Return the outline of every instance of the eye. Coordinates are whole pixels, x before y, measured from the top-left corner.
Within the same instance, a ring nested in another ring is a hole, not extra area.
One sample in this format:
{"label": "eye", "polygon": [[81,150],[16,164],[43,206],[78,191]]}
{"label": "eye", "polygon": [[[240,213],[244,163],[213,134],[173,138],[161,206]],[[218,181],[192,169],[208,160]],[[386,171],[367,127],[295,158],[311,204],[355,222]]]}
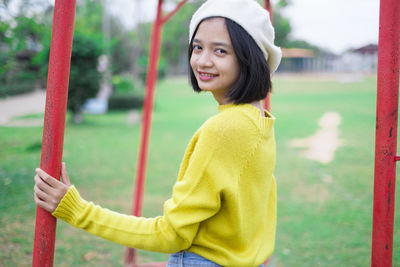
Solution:
{"label": "eye", "polygon": [[193,51],[201,50],[202,49],[200,45],[195,45],[197,44],[193,45]]}
{"label": "eye", "polygon": [[226,54],[227,53],[226,50],[219,48],[214,51],[218,54]]}

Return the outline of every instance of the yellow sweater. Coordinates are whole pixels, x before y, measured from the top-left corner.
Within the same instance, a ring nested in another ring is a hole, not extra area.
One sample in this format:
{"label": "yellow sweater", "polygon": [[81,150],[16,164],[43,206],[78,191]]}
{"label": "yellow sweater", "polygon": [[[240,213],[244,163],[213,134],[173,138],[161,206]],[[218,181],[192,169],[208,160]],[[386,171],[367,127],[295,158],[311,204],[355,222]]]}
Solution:
{"label": "yellow sweater", "polygon": [[164,203],[164,215],[154,218],[146,218],[123,215],[98,206],[81,198],[75,187],[72,185],[52,215],[90,233],[123,245],[140,249],[169,253],[173,253],[183,250],[191,251],[224,266],[258,266],[272,254],[274,247],[276,223],[276,183],[273,175],[276,153],[273,127],[274,117],[265,110],[265,118],[257,108],[249,104],[233,105],[233,104],[219,106],[219,112],[204,123],[195,134],[187,148],[171,198]]}

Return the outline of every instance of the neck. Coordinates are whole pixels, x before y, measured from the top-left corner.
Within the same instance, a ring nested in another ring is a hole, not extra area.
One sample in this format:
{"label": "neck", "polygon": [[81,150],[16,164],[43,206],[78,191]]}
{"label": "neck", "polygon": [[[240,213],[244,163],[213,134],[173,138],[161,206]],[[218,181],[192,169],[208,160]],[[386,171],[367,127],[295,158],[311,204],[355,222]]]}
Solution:
{"label": "neck", "polygon": [[228,97],[222,95],[217,93],[218,92],[212,92],[214,98],[218,103],[220,105],[230,104],[234,102],[230,101]]}
{"label": "neck", "polygon": [[261,101],[253,101],[255,102],[251,102],[250,104],[256,107],[260,110],[262,116],[265,117],[264,109],[262,105]]}
{"label": "neck", "polygon": [[250,103],[252,105],[262,110],[263,110],[263,109],[262,105],[260,101],[254,101]]}

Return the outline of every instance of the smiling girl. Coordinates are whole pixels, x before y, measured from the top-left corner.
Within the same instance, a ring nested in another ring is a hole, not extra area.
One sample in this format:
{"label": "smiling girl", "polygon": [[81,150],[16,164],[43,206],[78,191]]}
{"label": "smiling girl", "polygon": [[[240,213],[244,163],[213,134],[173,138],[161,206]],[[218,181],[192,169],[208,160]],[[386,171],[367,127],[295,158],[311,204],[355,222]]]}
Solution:
{"label": "smiling girl", "polygon": [[189,46],[190,80],[195,91],[207,91],[212,93],[218,104],[218,113],[206,121],[193,136],[186,150],[171,198],[165,202],[163,216],[152,218],[135,217],[116,213],[84,200],[70,183],[64,163],[62,164],[61,183],[40,169],[36,169],[34,196],[35,202],[54,216],[90,233],[120,244],[140,249],[171,253],[167,266],[260,266],[272,253],[274,248],[276,224],[276,184],[273,174],[275,163],[274,117],[262,108],[261,102],[271,90],[271,73],[275,71],[280,61],[281,55],[280,49],[273,44],[274,32],[267,12],[254,0],[208,0],[193,15],[190,25],[190,42]]}

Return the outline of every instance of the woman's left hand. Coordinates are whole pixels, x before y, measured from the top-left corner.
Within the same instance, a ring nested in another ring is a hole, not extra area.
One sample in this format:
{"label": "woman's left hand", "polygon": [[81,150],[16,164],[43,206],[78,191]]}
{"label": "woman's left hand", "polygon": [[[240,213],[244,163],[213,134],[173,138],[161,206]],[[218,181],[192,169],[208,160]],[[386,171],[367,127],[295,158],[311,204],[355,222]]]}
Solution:
{"label": "woman's left hand", "polygon": [[34,191],[34,199],[36,204],[40,207],[46,210],[51,213],[53,213],[64,196],[67,192],[71,184],[66,170],[65,163],[62,163],[62,168],[61,173],[62,183],[48,174],[42,170],[38,168],[34,171],[37,173],[34,178],[35,182]]}

